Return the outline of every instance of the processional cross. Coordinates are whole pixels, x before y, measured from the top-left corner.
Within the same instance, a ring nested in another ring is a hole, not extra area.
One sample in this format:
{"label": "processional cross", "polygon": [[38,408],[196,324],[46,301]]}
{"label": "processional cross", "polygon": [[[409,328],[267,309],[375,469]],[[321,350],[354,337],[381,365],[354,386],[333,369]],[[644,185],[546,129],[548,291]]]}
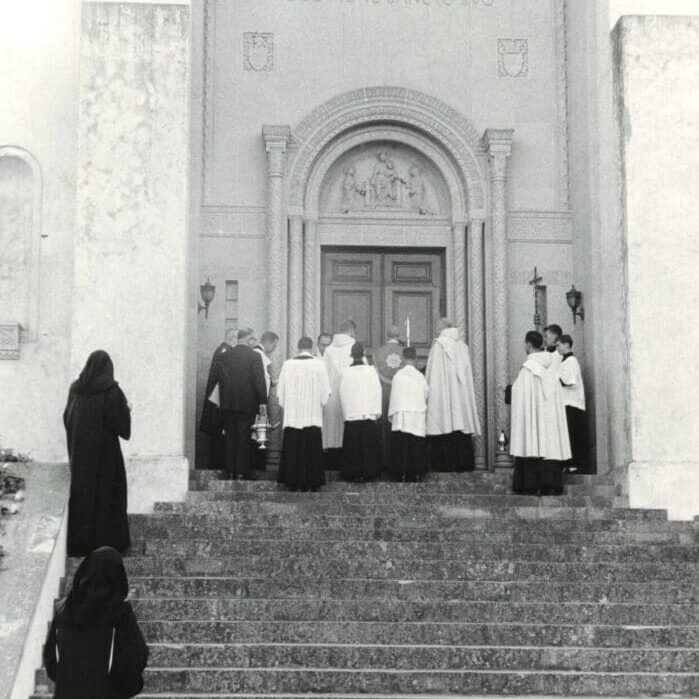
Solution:
{"label": "processional cross", "polygon": [[543,277],[538,275],[537,267],[534,267],[533,277],[528,283],[534,289],[534,314],[533,319],[534,325],[537,331],[541,332],[546,324],[546,286],[539,284],[543,281]]}

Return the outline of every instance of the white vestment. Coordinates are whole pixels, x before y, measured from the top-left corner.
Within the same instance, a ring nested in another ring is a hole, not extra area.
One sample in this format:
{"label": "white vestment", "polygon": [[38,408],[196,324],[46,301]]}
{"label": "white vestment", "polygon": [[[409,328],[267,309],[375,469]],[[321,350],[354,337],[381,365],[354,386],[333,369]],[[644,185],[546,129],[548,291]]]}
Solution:
{"label": "white vestment", "polygon": [[343,369],[351,364],[351,349],[355,341],[351,336],[344,334],[336,334],[331,344],[326,349],[322,359],[325,364],[329,381],[331,394],[323,410],[323,449],[342,448],[344,428],[344,421],[340,402],[339,391],[340,382]]}
{"label": "white vestment", "polygon": [[465,343],[459,339],[456,327],[444,329],[433,344],[429,354],[426,372],[426,376],[429,387],[429,399],[427,409],[427,435],[449,434],[456,431],[476,435],[480,434],[480,430],[469,349]]}
{"label": "white vestment", "polygon": [[528,355],[512,387],[510,454],[517,457],[542,458],[560,461],[570,460],[571,455],[566,416],[563,404],[560,384],[551,353],[543,351]]}
{"label": "white vestment", "polygon": [[271,383],[271,378],[270,374],[269,367],[272,362],[270,358],[266,353],[262,347],[255,347],[254,349],[260,356],[262,360],[263,367],[265,378],[267,396],[269,396],[270,389]]}
{"label": "white vestment", "polygon": [[327,402],[330,392],[326,368],[322,360],[313,357],[310,352],[303,352],[296,358],[286,360],[282,367],[277,386],[277,394],[279,402],[284,411],[284,427],[301,429],[312,426],[322,427],[323,419],[323,407]]}
{"label": "white vestment", "polygon": [[392,430],[408,433],[420,437],[426,437],[426,420],[427,402],[429,389],[425,377],[413,365],[407,365],[395,374],[392,381],[388,415],[392,425]]}
{"label": "white vestment", "polygon": [[363,364],[343,368],[341,377],[339,391],[343,417],[345,421],[353,421],[379,418],[382,413],[382,392],[379,377],[375,367]]}
{"label": "white vestment", "polygon": [[571,354],[561,361],[558,367],[558,374],[562,387],[563,405],[574,407],[584,411],[586,408],[584,387],[580,365],[576,357]]}

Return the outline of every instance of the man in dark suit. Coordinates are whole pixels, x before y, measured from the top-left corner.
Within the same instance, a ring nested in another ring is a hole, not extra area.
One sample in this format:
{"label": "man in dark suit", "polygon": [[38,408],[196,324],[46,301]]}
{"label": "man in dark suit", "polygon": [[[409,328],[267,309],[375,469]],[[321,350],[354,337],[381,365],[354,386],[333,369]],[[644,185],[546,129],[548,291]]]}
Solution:
{"label": "man in dark suit", "polygon": [[230,478],[249,478],[252,452],[254,444],[251,435],[251,427],[259,410],[260,405],[267,403],[267,395],[264,370],[260,355],[251,348],[250,344],[255,332],[249,328],[238,330],[236,346],[221,355],[216,367],[216,377],[219,388],[220,407],[225,437],[225,457],[226,467]]}

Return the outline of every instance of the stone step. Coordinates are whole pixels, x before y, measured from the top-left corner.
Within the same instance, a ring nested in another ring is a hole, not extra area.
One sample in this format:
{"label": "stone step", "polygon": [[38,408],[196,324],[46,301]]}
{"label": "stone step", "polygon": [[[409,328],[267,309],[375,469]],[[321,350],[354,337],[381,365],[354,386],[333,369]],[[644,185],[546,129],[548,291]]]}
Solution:
{"label": "stone step", "polygon": [[427,542],[342,541],[338,542],[310,541],[280,541],[272,539],[248,540],[225,539],[218,540],[186,538],[178,539],[149,537],[144,543],[144,554],[149,555],[168,555],[218,558],[224,556],[257,557],[320,557],[326,559],[344,557],[368,560],[389,558],[395,561],[432,560],[446,559],[451,561],[502,560],[517,560],[563,562],[616,562],[620,563],[699,562],[699,545],[597,545],[588,547],[571,544],[531,544],[527,543],[503,544],[452,542]]}
{"label": "stone step", "polygon": [[348,527],[303,528],[272,526],[239,527],[230,529],[219,526],[171,524],[155,519],[152,523],[131,525],[132,552],[141,554],[145,549],[146,541],[161,540],[204,540],[222,542],[233,540],[244,541],[271,540],[291,542],[373,541],[415,543],[461,543],[477,545],[518,545],[523,544],[570,545],[588,547],[602,546],[651,545],[698,545],[696,533],[639,531],[615,532],[578,532],[556,533],[544,529],[525,531],[518,530],[493,531],[450,528],[446,530],[422,527],[405,527],[398,529],[374,529],[370,527]]}
{"label": "stone step", "polygon": [[586,604],[576,602],[534,603],[463,601],[366,600],[298,599],[185,598],[147,598],[133,600],[134,611],[140,620],[205,621],[273,621],[375,621],[398,622],[414,621],[486,623],[495,621],[504,623],[637,625],[658,626],[699,623],[699,606],[687,604],[628,604],[624,603]]}
{"label": "stone step", "polygon": [[[289,579],[221,577],[130,577],[130,598],[167,597],[219,597],[263,599],[342,599],[465,600],[531,602],[540,602],[544,593],[548,603],[564,602],[656,604],[660,603],[699,604],[699,587],[694,580],[676,581],[670,586],[665,582],[628,582],[614,581],[610,583],[547,582],[544,588],[541,582],[494,582],[428,581],[357,579],[330,579],[323,581],[316,578],[294,577]],[[66,579],[63,589],[68,589]]]}
{"label": "stone step", "polygon": [[[694,579],[699,571],[696,564],[669,562],[626,563],[610,562],[580,562],[568,563],[509,560],[488,561],[478,560],[455,561],[451,560],[395,560],[387,556],[361,559],[304,557],[292,558],[271,556],[217,557],[164,556],[129,556],[124,559],[128,575],[145,576],[212,575],[217,576],[233,574],[246,577],[314,575],[324,579],[353,577],[387,579],[524,581],[528,580],[589,582],[611,580],[665,580],[670,581]],[[71,560],[67,573],[71,576],[77,566],[77,560]]]}
{"label": "stone step", "polygon": [[586,624],[580,625],[535,624],[404,622],[358,622],[278,621],[183,621],[154,620],[139,622],[144,636],[150,643],[330,643],[431,645],[526,646],[562,646],[616,648],[699,648],[699,627],[683,625],[664,626],[634,625],[619,626]]}
{"label": "stone step", "polygon": [[[430,507],[413,505],[406,506],[359,502],[355,504],[342,504],[342,516],[388,517],[409,521],[437,515],[447,518],[488,518],[516,520],[525,519],[575,519],[591,521],[603,519],[638,521],[661,521],[667,519],[667,511],[660,510],[559,506],[550,503],[540,505],[503,507],[492,505],[434,506]],[[154,512],[191,513],[201,513],[203,508],[207,514],[252,514],[262,517],[277,514],[321,514],[337,516],[339,508],[330,501],[295,503],[256,501],[208,500],[204,502],[155,502]]]}
{"label": "stone step", "polygon": [[588,672],[614,672],[622,668],[626,671],[643,672],[693,672],[699,665],[699,649],[609,649],[543,647],[533,648],[519,647],[437,646],[327,644],[151,644],[149,664],[154,667],[258,667],[371,669],[388,668],[399,670],[427,669],[452,670],[480,669],[523,670],[541,669],[572,670]]}
{"label": "stone step", "polygon": [[461,493],[342,492],[319,492],[313,493],[278,491],[258,492],[201,490],[187,492],[186,503],[200,503],[207,508],[210,502],[230,502],[277,503],[303,507],[321,505],[328,509],[361,506],[381,506],[386,509],[410,509],[418,507],[436,507],[440,506],[504,508],[533,507],[590,507],[603,508],[611,506],[611,499],[603,497],[566,495],[542,497],[492,493],[479,494]]}
{"label": "stone step", "polygon": [[[417,483],[384,481],[378,481],[360,484],[332,480],[320,489],[319,494],[330,495],[359,492],[367,494],[382,494],[402,496],[428,494],[432,495],[461,493],[470,494],[512,494],[511,479],[487,481],[481,479],[477,480],[444,481],[432,480]],[[204,491],[250,493],[290,492],[274,481],[208,480],[200,480],[192,479],[190,483],[190,491]],[[611,498],[619,494],[619,488],[613,484],[578,483],[564,485],[564,492],[568,495],[595,495]]]}
{"label": "stone step", "polygon": [[161,530],[173,531],[180,527],[199,527],[208,534],[212,529],[220,536],[234,535],[238,532],[263,528],[271,530],[282,528],[289,531],[315,529],[339,531],[351,530],[397,532],[401,534],[405,531],[426,531],[446,532],[527,534],[534,532],[554,535],[567,534],[593,533],[629,535],[644,534],[675,534],[681,537],[683,543],[699,542],[699,527],[689,522],[670,522],[662,520],[649,520],[645,521],[609,519],[584,520],[579,518],[535,519],[499,519],[487,517],[449,517],[432,514],[409,519],[393,517],[366,517],[335,515],[312,515],[303,513],[265,514],[204,514],[196,512],[180,513],[160,512],[148,515],[130,515],[131,527],[157,527]]}
{"label": "stone step", "polygon": [[235,691],[242,692],[362,692],[370,695],[385,692],[499,693],[515,696],[526,694],[564,694],[573,696],[586,694],[637,695],[683,694],[693,696],[699,689],[699,673],[591,673],[572,671],[477,670],[425,671],[399,671],[387,669],[363,670],[260,668],[163,668],[149,667],[144,674],[146,692],[198,692],[223,693]]}

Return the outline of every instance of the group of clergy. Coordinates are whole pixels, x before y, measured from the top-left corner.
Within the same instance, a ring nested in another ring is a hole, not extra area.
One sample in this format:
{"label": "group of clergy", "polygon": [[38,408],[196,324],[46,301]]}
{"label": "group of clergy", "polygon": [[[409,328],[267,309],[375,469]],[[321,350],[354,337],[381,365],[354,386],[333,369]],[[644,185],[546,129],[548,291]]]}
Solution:
{"label": "group of clergy", "polygon": [[[296,356],[284,362],[277,380],[271,377],[271,356],[279,336],[267,331],[258,341],[253,329],[245,328],[219,346],[212,360],[201,427],[212,436],[212,450],[218,446],[230,478],[251,478],[251,470],[264,467],[264,453],[252,438],[251,429],[257,414],[267,405],[272,384],[283,416],[283,433],[278,481],[293,490],[316,490],[325,483],[325,470],[340,470],[343,478],[350,481],[373,480],[385,470],[397,480],[420,480],[427,471],[468,471],[474,468],[473,437],[480,432],[469,348],[449,320],[441,318],[424,369],[418,370],[416,348],[401,344],[398,327],[389,328],[387,342],[375,351],[370,365],[363,344],[355,340],[356,323],[344,320],[335,336],[324,333],[317,339],[317,353],[310,337],[299,339]],[[511,390],[511,431],[510,452],[515,458],[513,489],[520,493],[556,494],[562,491],[562,468],[586,471],[585,402],[580,367],[572,352],[573,340],[554,324],[545,329],[546,343],[539,332],[528,332],[524,343],[527,357]]]}
{"label": "group of clergy", "polygon": [[324,483],[324,470],[337,469],[346,481],[365,481],[377,478],[384,469],[397,480],[420,480],[429,469],[462,471],[474,469],[472,437],[480,432],[476,406],[471,363],[468,348],[450,322],[443,318],[439,322],[438,335],[430,351],[424,375],[417,367],[416,347],[402,347],[397,327],[389,329],[388,342],[374,352],[373,364],[368,363],[363,343],[355,341],[356,325],[352,320],[345,320],[335,336],[323,334],[318,338],[319,356],[314,356],[311,338],[301,338],[298,346],[299,354],[283,364],[276,392],[285,417],[279,481],[292,488],[315,489]]}
{"label": "group of clergy", "polygon": [[524,494],[556,495],[563,493],[562,474],[565,470],[590,473],[585,414],[585,395],[580,365],[572,350],[573,341],[570,335],[564,335],[560,326],[553,324],[544,328],[544,335],[536,331],[527,332],[525,338],[525,360],[506,400],[511,403],[511,430],[510,453],[514,458],[513,491]]}

